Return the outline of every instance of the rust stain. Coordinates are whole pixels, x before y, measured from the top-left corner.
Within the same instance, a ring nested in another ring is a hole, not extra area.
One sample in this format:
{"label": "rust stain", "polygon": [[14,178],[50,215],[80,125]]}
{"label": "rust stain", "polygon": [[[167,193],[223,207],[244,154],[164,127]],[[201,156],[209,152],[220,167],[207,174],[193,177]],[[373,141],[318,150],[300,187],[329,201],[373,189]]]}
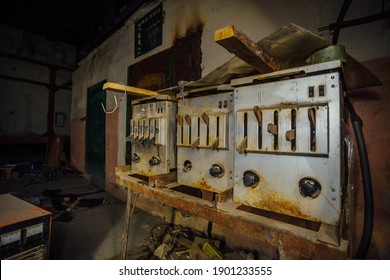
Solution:
{"label": "rust stain", "polygon": [[138,169],[137,170],[133,170],[134,173],[145,176],[149,177],[159,175],[161,174],[157,172],[159,171],[152,170],[154,171],[150,170],[144,170],[148,168],[146,167],[138,167]]}
{"label": "rust stain", "polygon": [[[243,204],[248,205],[265,210],[271,211],[288,215],[296,217],[305,218],[309,218],[312,220],[313,218],[302,212],[300,203],[296,202],[290,200],[285,198],[277,193],[272,191],[264,191],[260,192],[255,189],[251,189],[253,190],[248,190],[248,194],[246,196],[242,201]],[[262,181],[261,179],[260,183],[261,185]],[[262,188],[262,186],[259,187]]]}
{"label": "rust stain", "polygon": [[143,170],[141,169],[142,170],[137,170],[137,172],[136,173],[144,176],[148,176],[149,174]]}
{"label": "rust stain", "polygon": [[40,212],[46,211],[44,209],[37,207],[35,207],[30,210]]}
{"label": "rust stain", "polygon": [[206,190],[210,190],[210,191],[214,189],[213,187],[208,184],[206,180],[202,177],[201,180],[200,180],[196,182],[195,181],[195,185],[199,186],[200,189]]}
{"label": "rust stain", "polygon": [[291,216],[313,220],[307,213],[302,212],[302,207],[301,203],[288,198],[273,190],[272,186],[270,186],[264,178],[264,177],[258,174],[259,176],[259,185],[255,188],[249,188],[245,194],[241,199],[241,203],[257,208]]}
{"label": "rust stain", "polygon": [[[276,227],[272,227],[268,224],[257,222],[251,222],[245,219],[233,212],[221,210],[216,208],[210,207],[208,203],[204,204],[202,200],[197,198],[184,198],[179,196],[173,191],[164,189],[148,188],[136,183],[131,182],[125,177],[118,176],[117,179],[132,190],[150,199],[154,199],[158,201],[190,213],[223,226],[245,236],[253,239],[257,243],[259,242],[278,247],[282,245],[286,252],[287,256],[303,257],[321,259],[345,259],[347,256],[347,251],[345,247],[339,247],[331,246],[318,242],[311,241],[317,236],[310,232],[305,232],[304,237],[301,232],[291,232],[281,228]],[[147,204],[147,210],[151,205]]]}
{"label": "rust stain", "polygon": [[284,250],[295,259],[299,256],[303,258],[310,259],[324,260],[328,259],[332,260],[345,259],[348,257],[348,251],[345,251],[338,247],[334,247],[330,245],[324,243],[320,243],[309,242],[305,239],[297,238],[291,235],[286,233],[282,233],[281,236],[280,241],[283,245]]}
{"label": "rust stain", "polygon": [[0,218],[0,227],[3,227],[18,223],[27,221],[28,220],[36,218],[41,217],[44,215],[51,215],[51,213],[41,208],[37,207],[30,207],[32,208],[12,209],[8,210],[3,217]]}
{"label": "rust stain", "polygon": [[208,183],[205,179],[205,178],[202,177],[201,179],[191,184],[192,187],[198,188],[200,189],[209,191],[218,193],[221,191],[216,188]]}

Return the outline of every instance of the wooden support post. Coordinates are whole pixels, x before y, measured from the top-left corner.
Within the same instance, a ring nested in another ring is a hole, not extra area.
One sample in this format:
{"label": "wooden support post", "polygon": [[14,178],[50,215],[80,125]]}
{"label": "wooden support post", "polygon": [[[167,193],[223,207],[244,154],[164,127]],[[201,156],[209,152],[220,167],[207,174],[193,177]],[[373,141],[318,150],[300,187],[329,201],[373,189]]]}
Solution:
{"label": "wooden support post", "polygon": [[132,192],[130,188],[128,188],[127,191],[127,197],[126,206],[125,219],[124,228],[122,238],[123,245],[122,248],[122,259],[125,260],[127,259],[128,245],[128,241],[129,229],[131,217],[131,204]]}

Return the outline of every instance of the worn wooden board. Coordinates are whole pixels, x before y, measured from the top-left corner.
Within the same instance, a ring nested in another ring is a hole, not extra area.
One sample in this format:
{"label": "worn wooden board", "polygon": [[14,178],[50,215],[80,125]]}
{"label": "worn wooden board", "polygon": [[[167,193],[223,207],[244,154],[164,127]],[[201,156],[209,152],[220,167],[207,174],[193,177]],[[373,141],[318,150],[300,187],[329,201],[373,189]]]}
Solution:
{"label": "worn wooden board", "polygon": [[[331,45],[331,43],[318,36],[306,29],[291,23],[280,28],[273,33],[256,43],[256,51],[252,54],[251,59],[245,59],[245,61],[238,57],[238,53],[233,58],[206,75],[196,82],[205,83],[221,84],[229,82],[230,80],[252,75],[261,74],[265,75],[271,71],[256,71],[258,61],[255,61],[255,56],[259,57],[255,52],[262,52],[268,65],[271,65],[273,70],[282,70],[307,65],[306,59],[316,52]],[[344,66],[344,77],[347,90],[368,87],[382,84],[380,80],[363,65],[351,56],[347,54],[347,60]],[[240,46],[244,48],[241,52],[246,52],[251,49],[246,46]],[[226,36],[227,37],[231,36],[231,31],[227,31],[227,35],[221,35],[220,37]],[[236,43],[235,48],[239,45]]]}
{"label": "worn wooden board", "polygon": [[[312,54],[331,45],[331,42],[327,41],[302,27],[292,23],[284,26],[268,36],[262,39],[258,44],[259,48],[263,50],[273,61],[275,65],[275,70],[281,70],[305,65],[309,64],[306,61]],[[347,90],[378,85],[382,84],[378,78],[363,65],[351,56],[347,54],[347,60],[344,66],[344,77]]]}
{"label": "worn wooden board", "polygon": [[224,28],[215,31],[215,42],[222,46],[227,50],[235,55],[253,67],[261,73],[271,72],[271,71],[275,70],[272,61],[264,51],[260,48],[258,46],[255,41],[251,40],[247,35],[239,30],[235,26],[231,25]]}
{"label": "worn wooden board", "polygon": [[108,82],[103,85],[103,90],[108,90],[125,93],[129,95],[142,96],[142,97],[155,96],[159,94],[157,92],[141,88],[136,87],[128,86],[122,84],[110,82]]}

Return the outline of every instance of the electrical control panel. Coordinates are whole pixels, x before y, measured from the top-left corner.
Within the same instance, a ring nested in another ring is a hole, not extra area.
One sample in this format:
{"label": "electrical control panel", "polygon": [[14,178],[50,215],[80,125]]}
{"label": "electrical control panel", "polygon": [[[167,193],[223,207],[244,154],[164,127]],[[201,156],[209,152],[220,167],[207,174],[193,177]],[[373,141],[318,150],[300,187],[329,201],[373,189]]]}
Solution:
{"label": "electrical control panel", "polygon": [[334,225],[338,224],[342,209],[343,187],[345,183],[344,164],[346,150],[343,138],[346,132],[344,120],[342,78],[341,65],[339,60],[290,70],[291,76],[286,69],[282,78],[276,78],[256,84],[236,88],[234,96],[235,126],[234,187],[234,201],[240,204],[287,215]]}
{"label": "electrical control panel", "polygon": [[176,148],[175,144],[176,136],[176,122],[175,118],[177,113],[177,103],[172,96],[161,95],[154,97],[149,97],[132,101],[132,118],[130,121],[130,134],[127,139],[131,142],[131,166],[132,172],[146,176],[151,176],[165,174],[172,172],[176,170]]}
{"label": "electrical control panel", "polygon": [[223,192],[233,187],[233,161],[234,147],[233,143],[234,139],[233,104],[233,92],[220,93],[182,99],[178,101],[177,128],[178,172],[178,183],[192,187],[217,193]]}

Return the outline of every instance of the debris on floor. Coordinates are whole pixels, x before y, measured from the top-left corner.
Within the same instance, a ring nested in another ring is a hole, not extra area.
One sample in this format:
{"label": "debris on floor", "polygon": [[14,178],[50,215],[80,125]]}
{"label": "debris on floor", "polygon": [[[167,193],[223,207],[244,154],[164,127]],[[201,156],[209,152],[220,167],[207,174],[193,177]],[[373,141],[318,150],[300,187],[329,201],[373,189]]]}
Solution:
{"label": "debris on floor", "polygon": [[97,191],[74,194],[72,193],[62,193],[62,189],[46,189],[40,193],[28,196],[20,197],[24,200],[30,203],[40,207],[52,213],[53,221],[64,222],[68,222],[74,218],[75,212],[79,211],[83,208],[91,208],[99,206],[107,203],[106,199],[102,197],[96,198],[97,197],[87,198],[84,196],[95,195],[104,192],[103,190],[97,190]]}
{"label": "debris on floor", "polygon": [[56,181],[63,177],[66,174],[76,174],[80,175],[81,173],[64,162],[55,169],[46,164],[45,162],[36,160],[38,161],[30,161],[14,163],[13,162],[9,162],[0,165],[0,183],[8,182],[23,181],[26,187],[33,184],[40,184],[44,183],[48,181]]}
{"label": "debris on floor", "polygon": [[222,241],[208,238],[201,232],[181,226],[164,223],[153,228],[151,232],[151,236],[138,246],[129,251],[127,255],[127,259],[138,260],[148,259],[171,260],[221,260],[225,259],[248,260],[254,259],[253,253],[244,251],[230,252],[225,249],[222,245]]}

